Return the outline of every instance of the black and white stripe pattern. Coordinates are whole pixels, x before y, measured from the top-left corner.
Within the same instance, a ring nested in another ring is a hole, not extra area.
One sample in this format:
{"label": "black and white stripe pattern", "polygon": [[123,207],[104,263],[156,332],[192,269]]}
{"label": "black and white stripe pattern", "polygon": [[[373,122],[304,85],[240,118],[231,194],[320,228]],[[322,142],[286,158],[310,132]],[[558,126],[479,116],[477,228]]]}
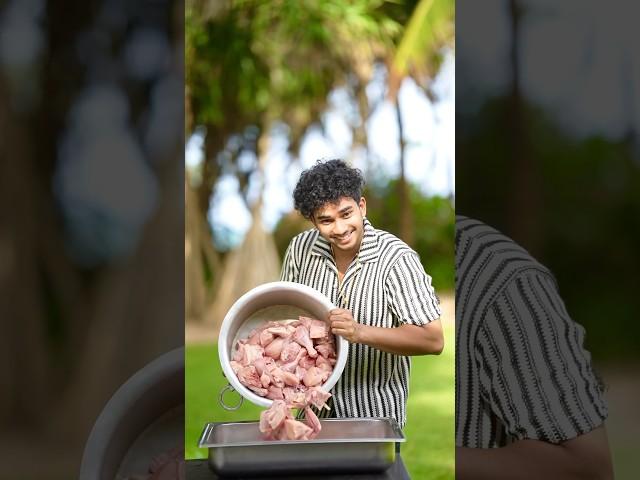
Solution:
{"label": "black and white stripe pattern", "polygon": [[[365,218],[363,238],[359,254],[346,271],[343,281],[339,288],[337,268],[331,252],[330,244],[314,229],[303,232],[292,240],[286,252],[280,280],[297,282],[310,286],[326,295],[336,306],[351,310],[356,321],[363,324],[387,328],[397,327],[403,324],[424,325],[440,317],[439,302],[431,284],[431,277],[426,274],[417,254],[398,238],[386,232],[374,229]],[[342,376],[333,390],[333,413],[338,417],[393,417],[404,427],[406,420],[406,406],[411,362],[409,357],[390,354],[362,344],[350,344],[348,361]],[[322,410],[321,415],[328,416],[327,410]]]}
{"label": "black and white stripe pattern", "polygon": [[478,221],[458,215],[456,223],[456,445],[475,448],[499,447],[519,439],[534,439],[558,443],[590,431],[601,424],[607,416],[607,410],[599,384],[591,368],[590,353],[583,348],[585,332],[583,327],[571,320],[560,297],[554,277],[525,250],[494,229]]}

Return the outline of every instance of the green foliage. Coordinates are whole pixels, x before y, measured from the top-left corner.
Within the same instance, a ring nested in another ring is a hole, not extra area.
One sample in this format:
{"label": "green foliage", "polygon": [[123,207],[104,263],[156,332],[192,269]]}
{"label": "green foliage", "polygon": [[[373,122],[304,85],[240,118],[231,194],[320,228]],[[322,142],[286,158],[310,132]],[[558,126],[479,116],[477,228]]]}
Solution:
{"label": "green foliage", "polygon": [[[527,148],[534,161],[535,170],[529,179],[540,196],[537,200],[536,229],[542,242],[535,254],[542,263],[549,267],[557,278],[561,294],[572,317],[586,327],[588,347],[597,359],[625,359],[638,356],[637,339],[640,335],[640,304],[630,300],[637,297],[637,266],[640,262],[640,169],[626,141],[615,141],[594,137],[579,141],[568,136],[551,123],[545,114],[534,106],[524,104],[524,115],[528,140]],[[515,187],[512,177],[513,161],[509,147],[510,97],[501,97],[488,102],[473,119],[461,119],[457,136],[457,156],[458,212],[482,220],[509,235],[513,220],[506,206],[510,204]],[[519,212],[526,219],[529,212]]]}
{"label": "green foliage", "polygon": [[454,32],[454,22],[455,0],[419,0],[406,28],[402,39],[398,46],[396,55],[392,66],[398,75],[404,75],[411,71],[415,73],[433,77],[442,60],[442,47],[453,44]]}
{"label": "green foliage", "polygon": [[[422,194],[413,184],[410,188],[410,202],[414,217],[415,243],[413,247],[420,256],[422,264],[433,279],[433,283],[437,291],[445,291],[454,289],[454,256],[455,216],[453,205],[449,199],[435,196],[430,198]],[[367,217],[375,227],[397,235],[399,231],[399,200],[397,192],[397,180],[383,179],[376,185],[366,187],[364,193],[367,203]],[[301,217],[297,212],[293,211],[281,219],[274,230],[274,236],[281,260],[290,241],[298,233],[313,227],[310,222]]]}
{"label": "green foliage", "polygon": [[407,410],[407,423],[404,430],[407,441],[401,448],[401,454],[412,479],[442,480],[455,478],[455,449],[454,445],[455,419],[455,357],[454,324],[443,324],[446,347],[440,356],[413,356]]}
{"label": "green foliage", "polygon": [[185,78],[192,101],[195,125],[220,126],[224,123],[241,125],[254,119],[266,111],[270,100],[269,70],[264,61],[252,51],[257,34],[241,21],[241,13],[231,9],[223,18],[205,22],[199,20],[193,11],[187,10],[185,19],[186,37],[185,57],[186,65]]}
{"label": "green foliage", "polygon": [[[427,273],[432,276],[433,283],[437,291],[450,290],[454,289],[454,253],[455,215],[453,205],[449,199],[436,196],[430,197],[424,196],[415,185],[409,185],[410,191],[410,207],[413,211],[415,240],[413,247],[419,255]],[[400,201],[397,192],[397,180],[374,183],[367,186],[364,193],[367,203],[367,216],[375,227],[399,236],[399,211]]]}
{"label": "green foliage", "polygon": [[294,131],[307,126],[319,118],[331,89],[346,80],[363,62],[370,66],[393,46],[393,39],[399,35],[402,27],[391,19],[383,16],[377,7],[384,2],[363,0],[351,2],[332,0],[326,2],[283,0],[272,2],[253,0],[236,0],[220,15],[204,20],[192,9],[186,8],[186,79],[194,116],[194,125],[220,126],[224,124],[236,125],[229,130],[237,132],[249,124],[262,125],[275,119],[284,120]]}
{"label": "green foliage", "polygon": [[[445,336],[447,345],[442,355],[435,357],[431,356],[413,357],[407,415],[408,420],[404,432],[407,440],[402,447],[401,454],[411,477],[417,479],[454,479],[454,473],[454,330],[453,325],[445,325]],[[190,345],[186,347],[185,397],[186,401],[185,426],[185,455],[186,459],[207,458],[207,449],[197,449],[197,442],[205,424],[214,421],[232,421],[257,420],[262,409],[247,402],[236,412],[225,411],[218,404],[218,393],[227,384],[219,365],[216,345]],[[232,404],[237,398],[237,394],[231,392],[227,401]]]}

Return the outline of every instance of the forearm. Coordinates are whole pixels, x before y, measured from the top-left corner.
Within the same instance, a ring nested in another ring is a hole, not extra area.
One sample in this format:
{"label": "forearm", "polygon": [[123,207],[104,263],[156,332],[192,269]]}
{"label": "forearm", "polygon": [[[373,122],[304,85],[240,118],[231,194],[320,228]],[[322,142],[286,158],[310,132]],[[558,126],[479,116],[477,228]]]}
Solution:
{"label": "forearm", "polygon": [[611,463],[606,440],[602,441],[603,429],[599,428],[588,434],[558,445],[535,440],[521,440],[502,448],[479,449],[456,447],[456,480],[506,480],[519,479],[523,480],[556,479],[608,480],[613,478]]}
{"label": "forearm", "polygon": [[438,325],[430,324],[424,327],[413,325],[404,325],[394,328],[385,328],[369,326],[360,324],[359,326],[358,343],[362,343],[384,351],[400,355],[411,356],[413,355],[440,354],[444,345],[441,328],[438,320]]}

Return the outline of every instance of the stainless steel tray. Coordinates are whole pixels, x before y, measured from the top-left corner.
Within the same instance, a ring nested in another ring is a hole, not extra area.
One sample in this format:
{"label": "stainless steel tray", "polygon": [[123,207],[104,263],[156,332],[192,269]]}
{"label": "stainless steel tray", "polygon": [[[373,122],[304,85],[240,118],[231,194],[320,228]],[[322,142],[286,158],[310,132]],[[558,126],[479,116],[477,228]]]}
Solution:
{"label": "stainless steel tray", "polygon": [[207,423],[199,440],[199,448],[209,448],[209,465],[214,472],[220,475],[261,475],[350,472],[380,472],[391,466],[395,460],[395,443],[404,442],[405,438],[396,421],[390,418],[349,418],[347,419],[321,419],[322,430],[316,439],[301,441],[275,441],[263,440],[257,422]]}

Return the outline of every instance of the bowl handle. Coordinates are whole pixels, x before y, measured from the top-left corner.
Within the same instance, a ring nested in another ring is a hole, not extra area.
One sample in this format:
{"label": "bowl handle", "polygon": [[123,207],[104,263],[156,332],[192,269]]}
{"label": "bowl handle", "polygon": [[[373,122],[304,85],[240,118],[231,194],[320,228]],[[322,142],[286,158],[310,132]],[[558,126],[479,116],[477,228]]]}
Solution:
{"label": "bowl handle", "polygon": [[235,391],[232,385],[231,384],[227,384],[220,392],[219,397],[219,402],[222,407],[226,410],[230,411],[234,411],[240,408],[243,402],[244,398],[240,395],[240,400],[238,404],[234,406],[228,406],[224,401],[224,396],[227,391]]}

